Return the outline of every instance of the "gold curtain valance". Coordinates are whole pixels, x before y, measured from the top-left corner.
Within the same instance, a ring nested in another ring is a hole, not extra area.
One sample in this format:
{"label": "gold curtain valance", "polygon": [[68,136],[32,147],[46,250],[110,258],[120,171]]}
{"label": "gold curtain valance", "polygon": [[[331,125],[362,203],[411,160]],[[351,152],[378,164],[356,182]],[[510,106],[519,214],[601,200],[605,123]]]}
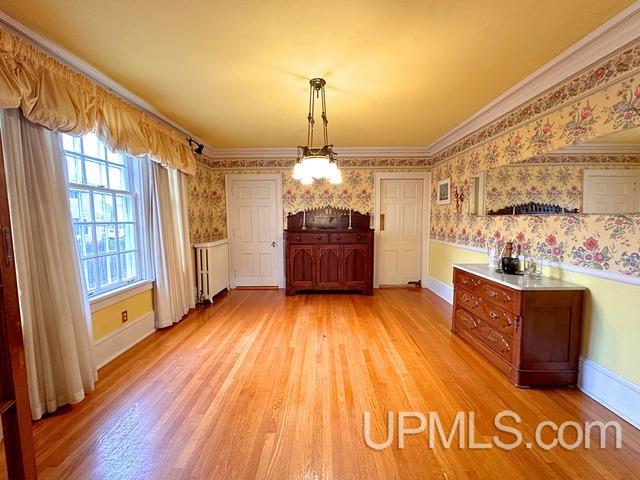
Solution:
{"label": "gold curtain valance", "polygon": [[195,174],[195,157],[188,144],[180,134],[160,121],[121,99],[104,88],[66,66],[0,26],[0,108],[21,108],[23,115],[29,120],[52,130],[78,135],[93,131],[110,148],[119,152],[137,156],[147,156],[163,165],[178,169],[188,174]]}

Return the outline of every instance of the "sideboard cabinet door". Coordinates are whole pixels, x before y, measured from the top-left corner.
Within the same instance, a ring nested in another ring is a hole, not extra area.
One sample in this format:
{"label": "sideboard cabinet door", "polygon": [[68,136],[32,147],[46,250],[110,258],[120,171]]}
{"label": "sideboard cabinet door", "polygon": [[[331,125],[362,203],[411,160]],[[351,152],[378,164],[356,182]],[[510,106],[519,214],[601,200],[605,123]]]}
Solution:
{"label": "sideboard cabinet door", "polygon": [[344,288],[358,290],[368,290],[369,268],[368,254],[369,250],[367,245],[343,245],[342,275]]}
{"label": "sideboard cabinet door", "polygon": [[317,247],[316,282],[316,288],[321,289],[341,289],[340,269],[340,245],[322,245]]}
{"label": "sideboard cabinet door", "polygon": [[289,245],[289,270],[288,274],[289,280],[288,282],[293,289],[307,290],[314,288],[314,276],[315,270],[314,247],[311,245]]}

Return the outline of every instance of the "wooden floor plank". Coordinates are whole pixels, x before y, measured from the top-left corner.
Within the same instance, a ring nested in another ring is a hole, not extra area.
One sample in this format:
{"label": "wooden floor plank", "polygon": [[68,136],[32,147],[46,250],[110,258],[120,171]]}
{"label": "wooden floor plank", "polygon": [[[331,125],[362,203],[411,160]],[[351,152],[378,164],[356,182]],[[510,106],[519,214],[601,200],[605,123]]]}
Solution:
{"label": "wooden floor plank", "polygon": [[519,413],[524,439],[532,442],[536,424],[547,419],[554,421],[621,420],[576,389],[533,390],[517,389],[449,329],[450,306],[430,292],[420,289],[384,289],[372,296],[307,294],[288,298],[280,291],[234,291],[208,307],[197,309],[181,323],[152,335],[100,370],[100,379],[94,392],[78,405],[66,407],[33,425],[40,479],[100,479],[367,478],[639,478],[640,432],[623,421],[623,448],[615,451],[611,435],[607,449],[550,450],[519,448],[512,451],[445,448],[439,443],[430,449],[425,434],[409,437],[403,450],[396,446],[378,452],[367,447],[363,439],[363,412],[371,412],[374,438],[380,442],[386,433],[386,414],[390,411],[438,412],[444,425],[451,425],[458,411],[475,411],[477,441],[487,441],[496,433],[492,419],[503,408]]}

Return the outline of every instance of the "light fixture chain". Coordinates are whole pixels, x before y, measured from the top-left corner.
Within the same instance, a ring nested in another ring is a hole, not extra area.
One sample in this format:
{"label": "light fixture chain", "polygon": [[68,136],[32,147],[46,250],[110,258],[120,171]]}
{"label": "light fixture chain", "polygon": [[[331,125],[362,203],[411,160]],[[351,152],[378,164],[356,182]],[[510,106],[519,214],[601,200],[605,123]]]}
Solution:
{"label": "light fixture chain", "polygon": [[326,112],[325,89],[324,85],[321,89],[322,112],[323,125],[324,135],[324,145],[328,145],[329,144],[328,139],[328,120]]}

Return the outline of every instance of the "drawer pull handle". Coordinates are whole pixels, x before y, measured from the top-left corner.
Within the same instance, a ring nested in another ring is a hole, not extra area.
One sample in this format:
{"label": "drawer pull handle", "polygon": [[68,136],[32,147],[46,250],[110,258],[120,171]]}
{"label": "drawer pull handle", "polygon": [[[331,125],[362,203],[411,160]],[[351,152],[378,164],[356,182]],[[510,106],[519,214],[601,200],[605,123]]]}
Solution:
{"label": "drawer pull handle", "polygon": [[469,283],[468,280],[464,279],[463,279],[461,283],[464,285],[467,285]]}
{"label": "drawer pull handle", "polygon": [[497,343],[497,338],[491,334],[488,334],[487,337],[487,339],[495,343],[496,341]]}
{"label": "drawer pull handle", "polygon": [[494,319],[496,319],[500,316],[498,314],[493,311],[490,311],[489,314],[490,317]]}
{"label": "drawer pull handle", "polygon": [[317,240],[321,240],[322,238],[322,236],[318,235],[317,238]]}
{"label": "drawer pull handle", "polygon": [[488,295],[492,297],[497,297],[498,295],[499,294],[495,291],[492,290],[488,292]]}
{"label": "drawer pull handle", "polygon": [[361,239],[361,235],[357,235],[356,239],[357,237],[357,240],[359,240]]}
{"label": "drawer pull handle", "polygon": [[501,337],[501,339],[505,347],[507,352],[510,352],[511,350],[511,348],[504,338],[505,337]]}
{"label": "drawer pull handle", "polygon": [[337,238],[337,240],[341,240],[341,236],[339,235],[335,238]]}
{"label": "drawer pull handle", "polygon": [[504,316],[508,326],[512,326],[513,323],[511,319],[508,315],[505,314]]}
{"label": "drawer pull handle", "polygon": [[296,240],[300,241],[302,239],[300,238],[302,237],[298,236],[297,235]]}

